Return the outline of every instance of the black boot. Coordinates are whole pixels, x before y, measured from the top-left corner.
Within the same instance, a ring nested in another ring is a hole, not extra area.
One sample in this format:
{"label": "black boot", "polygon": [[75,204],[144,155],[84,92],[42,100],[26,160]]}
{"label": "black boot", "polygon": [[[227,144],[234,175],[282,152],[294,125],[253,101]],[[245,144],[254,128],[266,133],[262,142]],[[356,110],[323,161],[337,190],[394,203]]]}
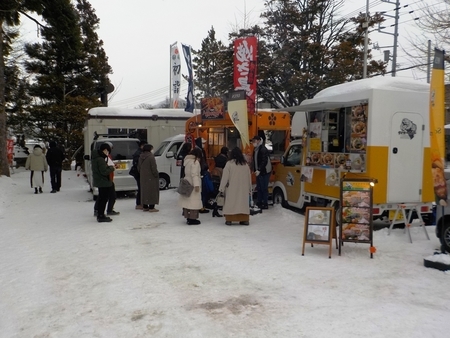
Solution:
{"label": "black boot", "polygon": [[212,217],[223,217],[218,211],[217,209],[214,209],[212,213]]}
{"label": "black boot", "polygon": [[35,192],[33,193],[38,194],[38,188],[35,188]]}
{"label": "black boot", "polygon": [[39,187],[39,193],[43,193],[42,189],[43,188]]}
{"label": "black boot", "polygon": [[190,225],[196,225],[201,224],[200,220],[196,219],[189,219],[188,217],[187,222],[187,224]]}

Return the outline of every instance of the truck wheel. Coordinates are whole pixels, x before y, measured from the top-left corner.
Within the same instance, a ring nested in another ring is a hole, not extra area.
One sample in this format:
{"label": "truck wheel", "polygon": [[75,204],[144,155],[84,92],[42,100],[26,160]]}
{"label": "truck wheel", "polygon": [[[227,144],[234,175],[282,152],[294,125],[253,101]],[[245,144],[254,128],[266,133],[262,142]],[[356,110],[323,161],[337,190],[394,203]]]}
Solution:
{"label": "truck wheel", "polygon": [[440,247],[446,251],[446,252],[450,252],[450,223],[449,225],[448,223],[443,225],[440,239],[442,247]]}
{"label": "truck wheel", "polygon": [[279,188],[275,188],[275,189],[273,192],[273,200],[274,204],[281,204],[282,207],[287,208],[288,206],[283,193],[281,189]]}
{"label": "truck wheel", "polygon": [[167,189],[170,183],[170,180],[168,176],[164,174],[161,174],[159,177],[159,188],[160,190],[164,190]]}

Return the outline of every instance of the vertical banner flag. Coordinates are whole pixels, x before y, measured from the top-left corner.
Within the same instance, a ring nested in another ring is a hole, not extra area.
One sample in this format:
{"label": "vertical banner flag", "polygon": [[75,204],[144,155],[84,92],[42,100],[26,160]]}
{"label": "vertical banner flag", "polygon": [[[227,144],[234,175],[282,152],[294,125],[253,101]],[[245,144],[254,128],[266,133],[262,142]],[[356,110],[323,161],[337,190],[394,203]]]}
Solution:
{"label": "vertical banner flag", "polygon": [[257,84],[256,80],[257,52],[257,38],[254,36],[236,39],[234,42],[234,86],[235,90],[243,90],[246,92],[247,108],[248,112],[254,114],[256,113],[255,105],[256,103],[256,96]]}
{"label": "vertical banner flag", "polygon": [[179,108],[179,97],[181,82],[181,67],[180,54],[178,49],[177,42],[176,42],[170,46],[170,53],[171,61],[170,65],[171,69],[171,92],[172,102],[170,103],[173,108]]}
{"label": "vertical banner flag", "polygon": [[191,53],[191,47],[186,45],[182,44],[182,48],[188,71],[188,90],[186,100],[186,106],[185,111],[193,113],[194,109],[194,98],[193,77],[193,71]]}
{"label": "vertical banner flag", "polygon": [[13,139],[7,139],[7,157],[9,165],[11,166],[13,165],[14,151],[14,143]]}
{"label": "vertical banner flag", "polygon": [[247,107],[246,93],[243,89],[239,91],[235,91],[230,93],[230,97],[228,103],[228,111],[230,118],[238,131],[240,135],[244,148],[249,146],[249,135]]}
{"label": "vertical banner flag", "polygon": [[444,56],[445,52],[443,50],[435,49],[430,88],[430,132],[431,154],[433,181],[437,204],[443,206],[447,206],[447,187],[444,174],[445,160],[445,131],[444,127],[445,121],[445,107],[444,103],[445,97],[444,66]]}

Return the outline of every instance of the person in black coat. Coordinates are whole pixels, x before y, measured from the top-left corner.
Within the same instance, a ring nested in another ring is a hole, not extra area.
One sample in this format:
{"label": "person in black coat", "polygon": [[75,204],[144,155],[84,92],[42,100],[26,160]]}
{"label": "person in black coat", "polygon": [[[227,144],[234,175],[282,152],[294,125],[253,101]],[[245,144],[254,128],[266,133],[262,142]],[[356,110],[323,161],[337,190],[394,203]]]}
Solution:
{"label": "person in black coat", "polygon": [[220,168],[224,168],[228,160],[228,155],[229,149],[226,147],[222,147],[219,155],[215,157],[215,167]]}
{"label": "person in black coat", "polygon": [[271,176],[272,168],[268,150],[265,146],[263,139],[259,136],[255,136],[252,140],[252,144],[254,148],[253,157],[253,161],[252,166],[256,176],[257,194],[257,204],[259,208],[264,209],[268,209],[268,188],[270,176]]}
{"label": "person in black coat", "polygon": [[138,170],[138,166],[140,155],[142,154],[144,145],[148,144],[147,143],[146,141],[140,141],[139,143],[139,147],[135,152],[133,155],[132,167],[130,171],[130,175],[132,175],[135,179],[137,184],[138,192],[137,190],[136,200],[136,204],[135,209],[139,210],[143,210],[143,206],[141,202],[141,192],[140,175]]}
{"label": "person in black coat", "polygon": [[46,158],[50,169],[50,174],[51,184],[52,188],[51,193],[55,193],[59,191],[61,187],[62,165],[65,157],[63,152],[57,145],[55,141],[49,141],[49,148],[46,154]]}
{"label": "person in black coat", "polygon": [[210,211],[205,208],[208,206],[208,202],[210,191],[209,187],[208,180],[212,183],[206,158],[206,153],[203,148],[203,144],[207,141],[200,137],[194,140],[197,148],[199,148],[202,152],[202,157],[200,162],[202,182],[202,190],[201,192],[203,207],[199,212],[202,213],[207,213]]}
{"label": "person in black coat", "polygon": [[185,173],[184,158],[191,152],[192,148],[192,144],[188,142],[187,142],[185,143],[184,143],[177,157],[177,166],[179,166],[181,167],[180,172],[180,180],[185,177]]}

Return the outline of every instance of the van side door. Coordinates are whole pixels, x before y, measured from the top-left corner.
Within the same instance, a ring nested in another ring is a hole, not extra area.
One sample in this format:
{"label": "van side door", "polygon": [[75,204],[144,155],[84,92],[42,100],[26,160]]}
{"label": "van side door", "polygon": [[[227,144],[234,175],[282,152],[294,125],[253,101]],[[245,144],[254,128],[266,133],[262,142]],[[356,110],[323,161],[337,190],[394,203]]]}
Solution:
{"label": "van side door", "polygon": [[184,142],[182,141],[176,141],[174,142],[173,142],[168,150],[169,153],[170,151],[173,155],[173,157],[169,159],[170,163],[170,176],[171,186],[178,186],[178,183],[180,179],[180,175],[181,167],[177,165],[177,157],[178,153],[181,148],[181,147]]}

